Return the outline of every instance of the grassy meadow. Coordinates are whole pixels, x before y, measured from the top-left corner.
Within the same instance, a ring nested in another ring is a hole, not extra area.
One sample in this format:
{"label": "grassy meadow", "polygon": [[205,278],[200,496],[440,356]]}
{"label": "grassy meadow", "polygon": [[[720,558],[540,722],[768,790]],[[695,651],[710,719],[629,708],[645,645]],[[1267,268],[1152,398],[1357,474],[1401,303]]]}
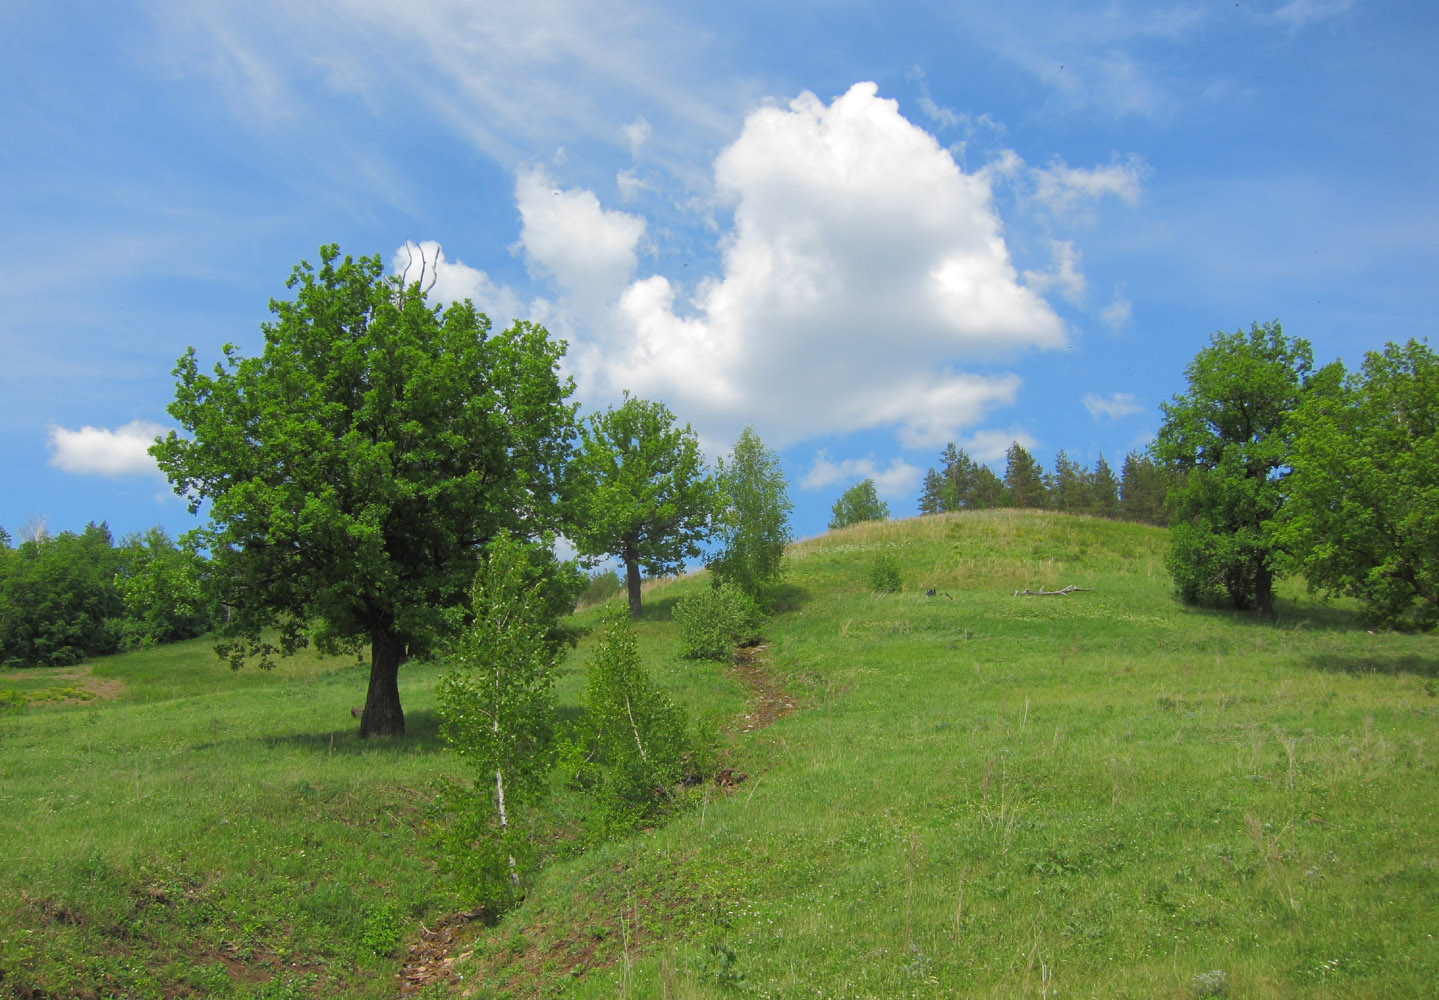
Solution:
{"label": "grassy meadow", "polygon": [[[1178,604],[1163,565],[1163,529],[1033,512],[993,511],[862,525],[791,546],[782,608],[743,667],[679,660],[669,611],[704,575],[651,585],[639,631],[646,668],[721,739],[721,765],[747,775],[735,785],[690,788],[686,809],[664,825],[621,842],[593,843],[580,835],[585,804],[561,786],[542,821],[548,865],[522,905],[494,926],[452,918],[468,908],[444,876],[433,831],[436,782],[461,775],[436,733],[433,666],[409,665],[400,673],[409,729],[404,740],[359,742],[348,708],[363,701],[364,667],[302,656],[270,673],[229,671],[201,641],[98,661],[81,669],[0,674],[0,997],[334,997],[1439,997],[1439,761],[1439,637],[1365,632],[1344,602],[1320,603],[1292,582],[1281,588],[1278,623]],[[590,638],[568,657],[559,686],[563,713],[575,714]],[[881,555],[900,566],[902,591],[875,594],[868,577]],[[1014,591],[1084,587],[1068,596],[1017,596]],[[443,947],[417,947],[449,922]],[[574,620],[592,628],[601,612],[591,608]]]}

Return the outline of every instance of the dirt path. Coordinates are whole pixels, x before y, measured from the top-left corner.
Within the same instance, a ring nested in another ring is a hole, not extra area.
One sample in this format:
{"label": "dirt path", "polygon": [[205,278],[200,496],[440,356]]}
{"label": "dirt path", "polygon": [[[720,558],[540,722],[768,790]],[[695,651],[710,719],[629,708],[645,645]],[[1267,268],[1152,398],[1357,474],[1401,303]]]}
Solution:
{"label": "dirt path", "polygon": [[[458,950],[469,946],[474,935],[464,932],[466,925],[483,915],[478,912],[455,914],[445,918],[433,929],[423,927],[420,936],[410,943],[408,953],[399,975],[399,997],[404,998],[414,996],[431,984],[455,981],[454,964],[468,957],[468,952]],[[751,690],[744,714],[738,720],[740,731],[752,733],[798,711],[796,699],[783,689],[766,667],[764,654],[767,646],[759,645],[740,649],[736,653],[732,670]],[[727,792],[746,777],[727,769],[715,776],[715,782]],[[584,963],[580,960],[565,970]]]}
{"label": "dirt path", "polygon": [[764,664],[764,653],[767,647],[763,644],[741,649],[737,652],[733,672],[749,686],[751,693],[746,714],[742,717],[740,727],[742,731],[752,731],[764,728],[797,711],[796,700],[779,686]]}

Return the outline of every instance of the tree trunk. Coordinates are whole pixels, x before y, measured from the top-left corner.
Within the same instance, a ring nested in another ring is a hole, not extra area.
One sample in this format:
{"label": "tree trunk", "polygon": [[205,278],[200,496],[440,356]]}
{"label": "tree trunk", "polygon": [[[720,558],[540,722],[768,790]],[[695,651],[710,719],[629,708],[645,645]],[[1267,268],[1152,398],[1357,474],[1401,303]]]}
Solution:
{"label": "tree trunk", "polygon": [[398,672],[405,646],[404,640],[392,631],[378,631],[371,634],[372,662],[366,704],[361,717],[360,737],[405,735],[404,717],[398,690]]}
{"label": "tree trunk", "polygon": [[1255,588],[1256,614],[1260,617],[1272,621],[1275,617],[1272,587],[1273,579],[1273,572],[1266,566],[1261,565],[1256,569]]}
{"label": "tree trunk", "polygon": [[632,547],[627,544],[624,549],[624,553],[630,620],[639,620],[641,613],[641,596],[640,592],[641,584],[640,568],[638,564],[638,554]]}

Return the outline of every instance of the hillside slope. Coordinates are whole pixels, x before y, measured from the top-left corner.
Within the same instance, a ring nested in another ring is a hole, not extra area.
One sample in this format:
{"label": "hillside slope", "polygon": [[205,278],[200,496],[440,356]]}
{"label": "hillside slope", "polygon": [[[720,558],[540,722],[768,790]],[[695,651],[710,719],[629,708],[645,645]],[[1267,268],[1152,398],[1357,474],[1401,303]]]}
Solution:
{"label": "hillside slope", "polygon": [[[1432,827],[1439,810],[1439,637],[1366,633],[1347,610],[1281,588],[1278,624],[1179,605],[1163,567],[1163,529],[1033,512],[990,511],[857,526],[791,546],[782,610],[766,627],[765,642],[730,665],[680,659],[671,611],[677,600],[710,584],[704,574],[651,584],[637,630],[644,667],[721,740],[726,779],[687,790],[688,808],[654,831],[581,849],[585,800],[560,782],[541,822],[549,861],[522,906],[487,928],[443,875],[434,804],[437,783],[465,774],[438,734],[434,694],[438,665],[409,664],[401,674],[409,728],[404,740],[359,741],[349,712],[364,693],[365,666],[303,655],[269,672],[228,670],[203,641],[122,655],[69,670],[0,674],[0,997],[332,998],[459,997],[1433,997],[1439,978],[1439,844]],[[563,716],[575,716],[594,634],[567,659],[556,687]],[[881,557],[899,568],[901,591],[875,594],[870,575]],[[588,609],[574,623],[593,627],[604,609]]]}
{"label": "hillside slope", "polygon": [[[735,763],[749,778],[662,829],[555,866],[501,935],[481,939],[465,964],[473,995],[898,997],[903,996],[1423,996],[1439,981],[1439,849],[1431,829],[1439,798],[1434,751],[1436,638],[1365,633],[1347,611],[1283,593],[1278,624],[1178,605],[1162,565],[1165,532],[1143,526],[1028,512],[983,512],[859,526],[791,547],[789,609],[769,626],[761,662],[800,709],[765,728],[736,734]],[[873,594],[868,575],[881,553],[899,563],[903,591]],[[1069,596],[1016,596],[1014,591],[1084,587]],[[665,598],[703,584],[702,578],[667,585]],[[664,642],[664,622],[651,622],[649,643]],[[670,660],[672,671],[704,669]]]}

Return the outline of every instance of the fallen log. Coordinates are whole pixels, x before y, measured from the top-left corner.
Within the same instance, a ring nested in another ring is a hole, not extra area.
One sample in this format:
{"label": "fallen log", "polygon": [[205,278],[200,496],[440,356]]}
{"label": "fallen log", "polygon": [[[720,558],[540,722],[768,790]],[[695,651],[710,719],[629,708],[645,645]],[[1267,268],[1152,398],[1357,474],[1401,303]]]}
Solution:
{"label": "fallen log", "polygon": [[1027,589],[1014,591],[1013,596],[1067,596],[1073,593],[1082,592],[1093,592],[1094,588],[1081,588],[1071,585],[1059,590],[1046,590],[1042,585],[1036,593]]}

